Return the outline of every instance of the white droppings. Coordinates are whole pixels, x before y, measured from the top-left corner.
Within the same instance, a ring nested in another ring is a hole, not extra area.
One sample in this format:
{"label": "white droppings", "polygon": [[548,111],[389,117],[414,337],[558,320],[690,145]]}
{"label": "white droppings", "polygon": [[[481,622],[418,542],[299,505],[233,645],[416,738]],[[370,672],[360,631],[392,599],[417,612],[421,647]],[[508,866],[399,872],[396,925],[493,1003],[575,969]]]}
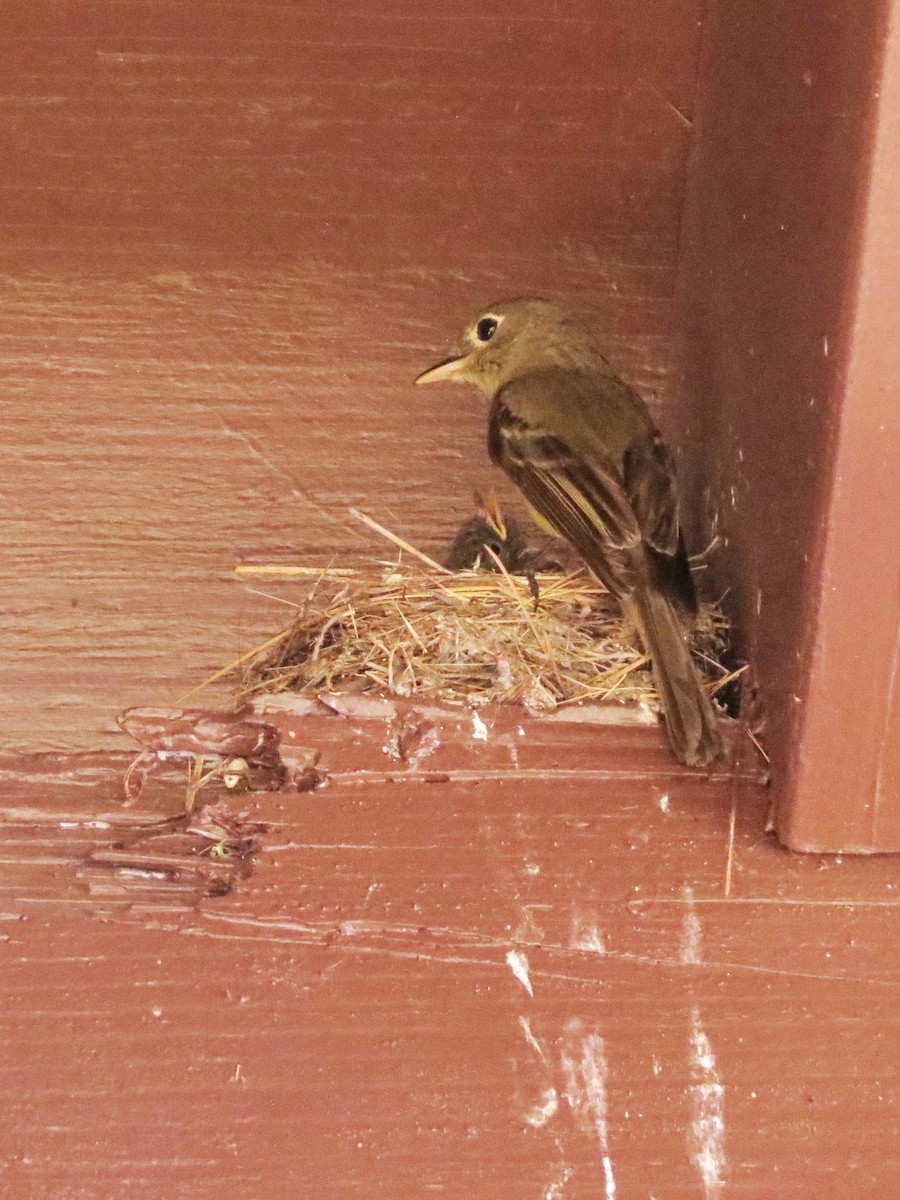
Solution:
{"label": "white droppings", "polygon": [[488,741],[488,730],[486,725],[478,713],[474,710],[472,713],[473,734],[473,738],[477,740]]}
{"label": "white droppings", "polygon": [[542,1047],[537,1039],[531,1029],[530,1022],[527,1017],[519,1016],[519,1022],[526,1040],[542,1061],[546,1063],[546,1057]]}
{"label": "white droppings", "polygon": [[690,1089],[693,1110],[688,1139],[688,1148],[703,1185],[705,1200],[718,1200],[724,1190],[724,1176],[727,1165],[724,1142],[725,1129],[724,1116],[724,1089],[719,1078],[715,1058],[709,1038],[702,1025],[698,1009],[694,1008],[691,1013],[690,1041],[692,1085]]}
{"label": "white droppings", "polygon": [[574,1174],[574,1169],[570,1167],[565,1166],[561,1178],[550,1184],[545,1191],[543,1200],[562,1200],[565,1188],[568,1182]]}
{"label": "white droppings", "polygon": [[823,340],[823,354],[826,359],[829,355],[829,344],[828,337],[824,335]]}
{"label": "white droppings", "polygon": [[702,932],[700,921],[695,908],[693,890],[686,884],[683,889],[683,896],[685,904],[679,946],[680,960],[683,965],[696,965],[702,961],[701,956]]}
{"label": "white droppings", "polygon": [[601,1152],[605,1200],[615,1200],[616,1186],[609,1148],[607,1114],[607,1085],[608,1069],[603,1038],[595,1032],[580,1038],[581,1023],[573,1020],[568,1027],[566,1043],[561,1055],[561,1062],[566,1083],[566,1098],[583,1128],[596,1136]]}
{"label": "white droppings", "polygon": [[667,814],[669,811],[670,803],[668,794],[664,794],[659,798],[658,805],[661,811]]}
{"label": "white droppings", "polygon": [[601,932],[594,924],[576,925],[570,944],[571,949],[603,955],[608,952]]}
{"label": "white droppings", "polygon": [[531,1108],[525,1115],[525,1122],[535,1128],[543,1128],[556,1114],[559,1107],[559,1098],[556,1089],[551,1087],[544,1090],[542,1094],[540,1103]]}
{"label": "white droppings", "polygon": [[506,956],[506,961],[515,977],[525,989],[530,996],[534,995],[529,975],[529,965],[527,957],[521,950],[511,949]]}
{"label": "white droppings", "polygon": [[604,1172],[605,1192],[607,1200],[615,1200],[616,1190],[614,1177],[611,1160],[609,1155],[604,1155],[602,1160],[603,1164]]}

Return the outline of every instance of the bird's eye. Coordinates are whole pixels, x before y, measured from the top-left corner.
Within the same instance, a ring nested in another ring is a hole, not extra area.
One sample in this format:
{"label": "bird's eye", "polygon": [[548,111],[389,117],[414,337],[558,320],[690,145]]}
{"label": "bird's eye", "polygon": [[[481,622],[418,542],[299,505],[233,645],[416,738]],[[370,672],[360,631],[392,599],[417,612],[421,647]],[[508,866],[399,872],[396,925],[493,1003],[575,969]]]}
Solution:
{"label": "bird's eye", "polygon": [[477,339],[481,342],[487,342],[493,337],[498,327],[499,323],[497,319],[493,317],[483,317],[478,322],[475,330]]}

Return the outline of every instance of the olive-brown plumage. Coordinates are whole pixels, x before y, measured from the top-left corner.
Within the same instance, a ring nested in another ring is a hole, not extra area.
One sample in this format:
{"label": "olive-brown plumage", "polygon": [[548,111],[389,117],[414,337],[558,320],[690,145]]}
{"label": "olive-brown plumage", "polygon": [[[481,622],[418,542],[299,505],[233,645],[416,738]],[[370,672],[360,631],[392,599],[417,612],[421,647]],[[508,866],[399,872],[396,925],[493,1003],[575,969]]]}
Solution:
{"label": "olive-brown plumage", "polygon": [[651,660],[673,750],[684,763],[706,765],[723,752],[716,714],[691,657],[683,623],[696,613],[696,598],[680,527],[672,458],[642,399],[618,377],[584,332],[554,306],[538,299],[498,303],[483,313],[466,331],[467,352],[424,373],[417,382],[453,380],[473,383],[492,399],[487,443],[491,459],[518,485],[540,523],[572,545],[636,624]]}

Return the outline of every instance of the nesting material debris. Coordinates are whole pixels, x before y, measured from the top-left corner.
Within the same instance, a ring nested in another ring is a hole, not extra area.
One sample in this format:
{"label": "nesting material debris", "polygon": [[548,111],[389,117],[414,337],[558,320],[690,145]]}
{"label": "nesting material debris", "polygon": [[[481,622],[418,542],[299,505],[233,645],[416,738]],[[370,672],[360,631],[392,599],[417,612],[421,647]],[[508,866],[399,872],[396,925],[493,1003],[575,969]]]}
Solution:
{"label": "nesting material debris", "polygon": [[[584,701],[658,702],[651,673],[635,631],[626,624],[619,606],[588,572],[538,575],[531,580],[505,572],[448,571],[403,563],[356,571],[324,569],[310,580],[309,593],[289,627],[232,666],[241,701],[260,693],[354,691],[466,703],[517,702],[537,713]],[[705,606],[697,624],[695,646],[713,691],[730,678],[718,661],[726,646],[726,623],[718,610]]]}

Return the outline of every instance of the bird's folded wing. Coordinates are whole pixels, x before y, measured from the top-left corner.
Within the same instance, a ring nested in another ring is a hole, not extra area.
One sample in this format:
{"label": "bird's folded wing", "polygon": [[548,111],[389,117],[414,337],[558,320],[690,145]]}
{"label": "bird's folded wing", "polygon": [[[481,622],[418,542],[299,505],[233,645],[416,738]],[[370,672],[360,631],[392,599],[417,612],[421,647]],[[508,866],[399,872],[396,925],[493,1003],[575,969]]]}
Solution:
{"label": "bird's folded wing", "polygon": [[642,537],[638,522],[616,467],[599,454],[588,461],[560,437],[533,426],[505,405],[501,394],[493,404],[489,441],[492,459],[507,472],[539,514],[582,555],[590,568],[613,593],[623,598],[631,595],[639,581]]}
{"label": "bird's folded wing", "polygon": [[679,523],[674,464],[671,453],[658,433],[653,439],[642,438],[632,443],[625,451],[623,462],[623,477],[625,488],[634,511],[644,539],[653,549],[664,555],[677,555],[679,546]]}

